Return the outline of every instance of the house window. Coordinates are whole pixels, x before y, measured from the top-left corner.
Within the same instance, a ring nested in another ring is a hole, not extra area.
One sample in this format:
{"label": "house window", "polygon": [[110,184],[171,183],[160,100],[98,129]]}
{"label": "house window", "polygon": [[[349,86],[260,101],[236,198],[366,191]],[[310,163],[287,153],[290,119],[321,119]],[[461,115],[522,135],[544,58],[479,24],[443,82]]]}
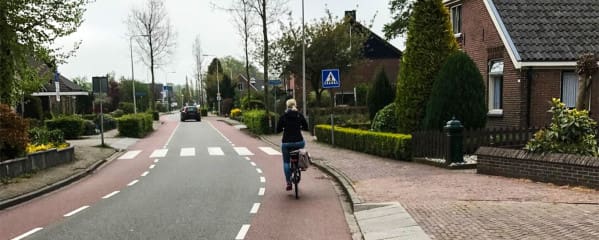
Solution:
{"label": "house window", "polygon": [[461,19],[462,5],[459,5],[451,7],[451,21],[453,28],[453,32],[456,37],[460,37],[461,35]]}
{"label": "house window", "polygon": [[572,71],[565,71],[562,73],[561,90],[561,99],[564,104],[569,108],[574,108],[576,103],[578,87],[578,81],[576,73]]}
{"label": "house window", "polygon": [[238,89],[239,91],[243,91],[244,89],[244,84],[243,83],[239,83],[238,85]]}
{"label": "house window", "polygon": [[489,95],[488,101],[489,115],[503,115],[503,96],[502,98],[503,92],[503,68],[504,64],[503,61],[491,61],[490,64],[488,90],[489,88],[488,97]]}

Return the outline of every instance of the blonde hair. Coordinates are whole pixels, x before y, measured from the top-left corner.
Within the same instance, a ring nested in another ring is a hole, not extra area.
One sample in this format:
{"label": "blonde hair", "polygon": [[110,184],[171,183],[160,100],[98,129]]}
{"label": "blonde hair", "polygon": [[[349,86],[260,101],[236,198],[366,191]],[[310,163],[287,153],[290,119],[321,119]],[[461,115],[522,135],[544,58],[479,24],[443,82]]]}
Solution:
{"label": "blonde hair", "polygon": [[286,101],[286,105],[288,109],[293,109],[291,110],[297,111],[296,104],[296,100],[292,98],[293,99],[289,99]]}

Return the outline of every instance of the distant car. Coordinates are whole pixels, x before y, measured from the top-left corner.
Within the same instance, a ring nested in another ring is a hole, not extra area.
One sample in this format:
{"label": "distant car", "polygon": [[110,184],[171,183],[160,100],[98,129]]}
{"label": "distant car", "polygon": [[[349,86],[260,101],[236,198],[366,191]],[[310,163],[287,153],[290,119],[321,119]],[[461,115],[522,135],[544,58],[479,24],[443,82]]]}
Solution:
{"label": "distant car", "polygon": [[185,121],[189,119],[194,119],[198,121],[201,121],[201,116],[199,111],[197,107],[193,106],[185,106],[181,111],[181,121]]}

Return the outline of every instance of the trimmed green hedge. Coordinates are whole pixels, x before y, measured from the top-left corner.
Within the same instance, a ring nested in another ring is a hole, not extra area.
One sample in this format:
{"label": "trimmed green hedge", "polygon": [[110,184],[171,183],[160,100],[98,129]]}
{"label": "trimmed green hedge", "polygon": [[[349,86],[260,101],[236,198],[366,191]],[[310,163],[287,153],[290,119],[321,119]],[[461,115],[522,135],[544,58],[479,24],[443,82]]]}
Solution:
{"label": "trimmed green hedge", "polygon": [[48,130],[57,130],[55,129],[61,130],[64,134],[64,138],[69,139],[76,139],[84,133],[84,126],[85,120],[77,115],[64,115],[55,118],[51,120],[46,120],[45,123]]}
{"label": "trimmed green hedge", "polygon": [[57,130],[51,130],[51,131],[44,128],[39,128],[35,127],[37,128],[32,128],[28,130],[28,134],[29,138],[31,144],[38,145],[52,143],[56,144],[60,144],[65,142],[64,138],[64,134],[61,130],[55,129]]}
{"label": "trimmed green hedge", "polygon": [[[390,133],[374,132],[349,128],[335,127],[335,146],[384,157],[403,160],[411,160],[411,135]],[[315,129],[318,142],[331,143],[331,125],[317,125]]]}
{"label": "trimmed green hedge", "polygon": [[152,114],[142,113],[137,114],[128,114],[116,119],[119,133],[121,136],[138,138],[146,136],[149,133],[153,131],[153,123]]}
{"label": "trimmed green hedge", "polygon": [[243,120],[248,129],[253,133],[258,135],[263,134],[272,133],[276,122],[278,118],[278,115],[272,112],[269,112],[271,116],[271,124],[272,128],[269,128],[269,126],[265,110],[251,110],[243,113]]}

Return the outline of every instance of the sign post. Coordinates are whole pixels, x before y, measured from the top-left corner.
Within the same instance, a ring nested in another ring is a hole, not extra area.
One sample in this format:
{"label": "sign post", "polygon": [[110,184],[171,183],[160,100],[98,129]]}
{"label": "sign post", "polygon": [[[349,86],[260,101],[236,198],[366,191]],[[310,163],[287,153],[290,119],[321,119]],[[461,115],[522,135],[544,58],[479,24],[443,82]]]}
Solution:
{"label": "sign post", "polygon": [[104,127],[103,108],[104,94],[106,94],[108,89],[108,78],[106,77],[92,77],[92,86],[94,94],[96,94],[100,99],[100,122],[101,142],[101,146],[105,146],[104,139]]}
{"label": "sign post", "polygon": [[329,89],[331,94],[331,120],[331,145],[335,146],[334,145],[334,112],[334,94],[333,89],[335,88],[339,88],[341,83],[341,81],[339,73],[339,69],[324,69],[321,71],[322,81],[322,88],[325,89]]}

